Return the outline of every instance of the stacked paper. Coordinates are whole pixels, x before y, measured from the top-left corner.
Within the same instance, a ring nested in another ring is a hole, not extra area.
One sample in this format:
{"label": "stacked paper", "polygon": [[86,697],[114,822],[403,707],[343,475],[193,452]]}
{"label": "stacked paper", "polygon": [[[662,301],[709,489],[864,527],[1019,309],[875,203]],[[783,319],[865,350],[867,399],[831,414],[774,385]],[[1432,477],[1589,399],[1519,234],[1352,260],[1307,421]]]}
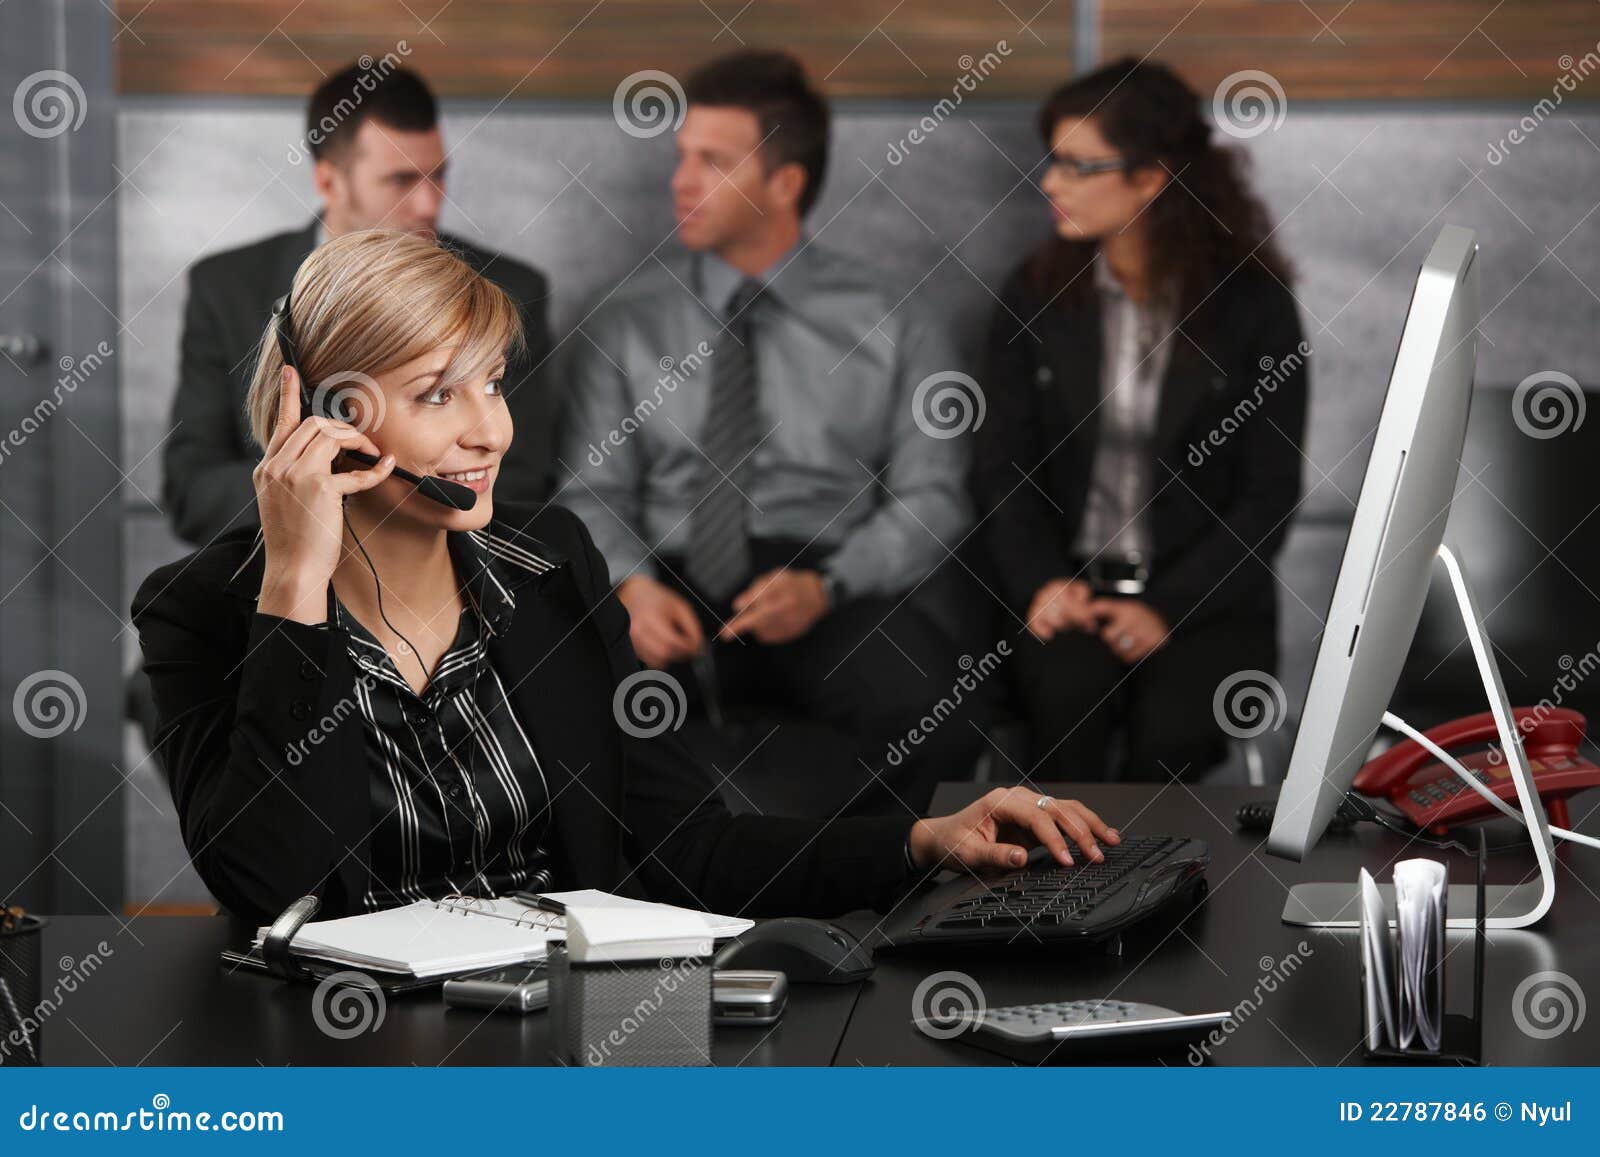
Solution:
{"label": "stacked paper", "polygon": [[655,911],[644,911],[636,907],[568,905],[566,915],[568,956],[574,963],[619,962],[704,957],[710,956],[714,937],[712,926],[702,913],[659,905]]}

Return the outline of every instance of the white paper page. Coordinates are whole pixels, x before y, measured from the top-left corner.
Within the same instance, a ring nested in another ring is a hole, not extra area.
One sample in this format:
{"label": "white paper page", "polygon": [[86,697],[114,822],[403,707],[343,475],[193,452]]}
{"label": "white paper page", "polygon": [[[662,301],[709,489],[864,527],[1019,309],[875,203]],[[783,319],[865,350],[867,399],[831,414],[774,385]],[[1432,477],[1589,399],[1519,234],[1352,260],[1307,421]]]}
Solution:
{"label": "white paper page", "polygon": [[1381,893],[1369,872],[1364,868],[1360,870],[1363,989],[1366,1004],[1366,1029],[1369,1048],[1393,1047],[1398,1040],[1395,991],[1392,972],[1393,948],[1389,926],[1389,914]]}
{"label": "white paper page", "polygon": [[1441,1038],[1443,1007],[1445,898],[1447,874],[1443,864],[1432,860],[1414,859],[1396,863],[1394,875],[1400,951],[1399,986],[1399,1012],[1401,1047],[1410,1047],[1412,1040],[1420,1036],[1424,1048],[1437,1051]]}

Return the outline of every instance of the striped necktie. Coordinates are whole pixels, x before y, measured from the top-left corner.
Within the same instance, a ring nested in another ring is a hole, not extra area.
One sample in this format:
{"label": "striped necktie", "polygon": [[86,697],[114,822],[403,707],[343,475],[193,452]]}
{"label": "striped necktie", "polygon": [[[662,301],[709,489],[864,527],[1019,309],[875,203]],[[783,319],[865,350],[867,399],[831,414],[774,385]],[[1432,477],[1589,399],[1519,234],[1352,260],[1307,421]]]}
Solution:
{"label": "striped necktie", "polygon": [[706,596],[719,600],[731,597],[752,576],[745,493],[751,471],[750,458],[762,435],[750,318],[763,285],[748,277],[741,283],[727,305],[726,328],[713,349],[711,390],[699,444],[703,456],[697,492],[701,500],[691,515],[685,567],[689,581]]}

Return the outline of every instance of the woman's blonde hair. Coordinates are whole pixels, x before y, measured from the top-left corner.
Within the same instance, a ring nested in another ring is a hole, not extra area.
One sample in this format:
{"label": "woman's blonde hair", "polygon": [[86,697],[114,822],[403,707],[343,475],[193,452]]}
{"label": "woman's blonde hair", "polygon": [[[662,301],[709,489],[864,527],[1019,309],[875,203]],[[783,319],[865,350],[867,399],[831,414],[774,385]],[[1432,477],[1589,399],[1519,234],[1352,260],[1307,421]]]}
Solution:
{"label": "woman's blonde hair", "polygon": [[[299,265],[289,297],[295,358],[305,381],[314,386],[331,375],[355,373],[377,376],[451,343],[457,346],[437,385],[453,386],[470,380],[503,356],[511,357],[524,346],[519,310],[508,294],[438,242],[399,230],[375,229],[342,234],[317,248]],[[264,449],[273,435],[280,400],[283,360],[271,321],[266,328],[247,397],[247,410],[253,437]]]}

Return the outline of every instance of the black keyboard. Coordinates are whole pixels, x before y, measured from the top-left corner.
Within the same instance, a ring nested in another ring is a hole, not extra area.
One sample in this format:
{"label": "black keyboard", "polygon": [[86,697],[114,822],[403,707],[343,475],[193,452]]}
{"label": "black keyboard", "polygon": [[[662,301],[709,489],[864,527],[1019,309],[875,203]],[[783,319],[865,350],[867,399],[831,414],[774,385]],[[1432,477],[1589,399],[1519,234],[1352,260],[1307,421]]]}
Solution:
{"label": "black keyboard", "polygon": [[889,944],[902,947],[935,943],[990,942],[1092,941],[1115,933],[1174,903],[1199,896],[1210,854],[1204,841],[1176,836],[1128,836],[1117,847],[1103,846],[1104,861],[1090,862],[1075,848],[1075,865],[1063,866],[1037,848],[1028,866],[1014,872],[978,879],[966,874],[901,903],[885,925]]}

